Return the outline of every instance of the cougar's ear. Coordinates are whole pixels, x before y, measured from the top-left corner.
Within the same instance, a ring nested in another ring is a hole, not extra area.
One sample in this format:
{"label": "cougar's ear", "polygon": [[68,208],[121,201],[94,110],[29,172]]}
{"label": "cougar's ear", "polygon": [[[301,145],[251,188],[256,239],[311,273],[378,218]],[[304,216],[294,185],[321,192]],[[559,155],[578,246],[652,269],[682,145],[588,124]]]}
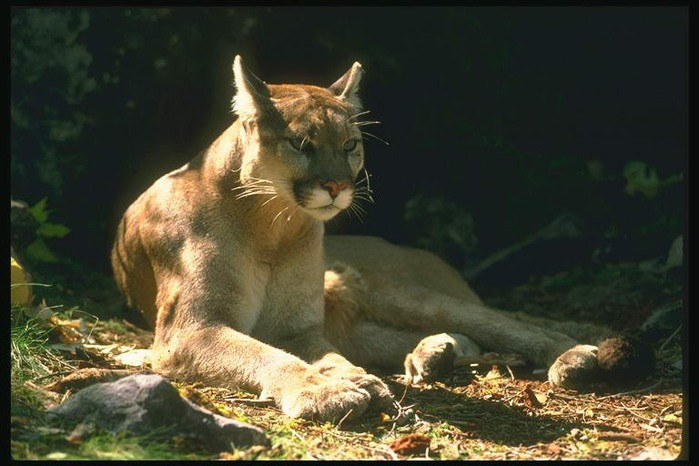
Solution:
{"label": "cougar's ear", "polygon": [[361,109],[361,103],[357,93],[359,89],[359,84],[361,80],[363,72],[363,68],[359,62],[355,62],[347,72],[333,84],[329,88],[330,91],[341,99],[346,101],[353,105],[357,109]]}
{"label": "cougar's ear", "polygon": [[270,92],[265,83],[243,66],[242,58],[237,54],[233,63],[233,69],[236,92],[232,102],[232,109],[240,118],[248,118],[256,116],[262,107],[270,102]]}

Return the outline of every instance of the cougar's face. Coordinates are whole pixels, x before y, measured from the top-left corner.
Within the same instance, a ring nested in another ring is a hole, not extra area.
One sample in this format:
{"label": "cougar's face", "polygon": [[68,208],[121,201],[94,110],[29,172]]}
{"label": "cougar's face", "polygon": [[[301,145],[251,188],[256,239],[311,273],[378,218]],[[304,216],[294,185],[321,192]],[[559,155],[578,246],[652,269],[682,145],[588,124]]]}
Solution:
{"label": "cougar's face", "polygon": [[354,200],[356,189],[355,181],[363,165],[363,148],[361,134],[355,122],[356,112],[351,105],[342,102],[325,89],[311,86],[270,85],[273,103],[277,111],[276,124],[265,125],[263,121],[259,122],[260,149],[259,160],[260,177],[273,183],[277,193],[311,216],[322,221],[328,220],[350,206]]}

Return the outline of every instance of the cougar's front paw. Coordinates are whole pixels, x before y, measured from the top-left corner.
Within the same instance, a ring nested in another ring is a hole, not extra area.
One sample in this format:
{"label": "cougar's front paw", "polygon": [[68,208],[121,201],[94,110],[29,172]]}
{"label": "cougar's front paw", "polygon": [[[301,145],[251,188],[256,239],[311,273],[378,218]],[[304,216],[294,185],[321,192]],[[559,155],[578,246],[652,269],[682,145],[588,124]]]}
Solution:
{"label": "cougar's front paw", "polygon": [[598,364],[598,347],[591,345],[577,345],[559,356],[549,369],[548,374],[548,379],[551,384],[555,386],[562,386],[570,388],[575,388],[592,380],[597,377],[599,369]]}
{"label": "cougar's front paw", "polygon": [[320,370],[322,374],[337,379],[341,379],[349,381],[353,383],[358,387],[368,392],[372,398],[368,410],[373,411],[384,410],[393,405],[394,399],[392,394],[387,386],[380,378],[368,373],[363,369],[359,367],[351,365],[339,363],[331,360],[329,364],[321,362],[316,365]]}
{"label": "cougar's front paw", "polygon": [[[371,396],[368,391],[347,380],[339,380],[319,375],[308,377],[301,385],[290,384],[277,398],[277,402],[283,412],[290,417],[297,417],[322,421],[338,421],[346,416],[353,418],[360,416],[367,408],[371,400]],[[267,397],[268,393],[262,392],[261,397]]]}
{"label": "cougar's front paw", "polygon": [[365,390],[371,395],[371,400],[367,411],[380,411],[385,410],[392,406],[394,402],[393,396],[386,384],[379,378],[371,374],[364,373],[347,377],[347,380],[349,380],[355,384],[360,388]]}
{"label": "cougar's front paw", "polygon": [[406,379],[412,383],[427,382],[432,381],[446,374],[453,368],[455,359],[457,355],[455,346],[456,342],[452,337],[447,334],[438,334],[423,339],[412,352],[407,355],[404,362],[405,374]]}

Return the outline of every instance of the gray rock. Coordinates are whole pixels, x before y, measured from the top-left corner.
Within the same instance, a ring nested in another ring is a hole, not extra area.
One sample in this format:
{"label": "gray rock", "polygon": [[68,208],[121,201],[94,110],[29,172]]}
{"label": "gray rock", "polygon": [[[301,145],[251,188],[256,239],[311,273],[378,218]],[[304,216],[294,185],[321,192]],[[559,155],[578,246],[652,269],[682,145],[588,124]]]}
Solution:
{"label": "gray rock", "polygon": [[99,427],[114,432],[129,431],[136,434],[152,433],[156,429],[167,429],[168,435],[182,435],[198,439],[206,449],[214,452],[229,451],[235,448],[253,445],[269,445],[268,439],[260,428],[211,413],[180,396],[176,389],[164,378],[156,374],[135,374],[113,382],[94,384],[80,391],[60,405],[50,409],[49,413],[64,419],[84,423],[92,423]]}

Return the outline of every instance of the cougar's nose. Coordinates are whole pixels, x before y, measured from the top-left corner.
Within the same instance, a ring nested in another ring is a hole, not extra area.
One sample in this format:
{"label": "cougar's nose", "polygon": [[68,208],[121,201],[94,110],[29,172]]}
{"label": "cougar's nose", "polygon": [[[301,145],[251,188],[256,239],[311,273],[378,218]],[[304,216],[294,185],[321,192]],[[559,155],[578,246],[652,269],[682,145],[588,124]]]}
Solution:
{"label": "cougar's nose", "polygon": [[349,186],[349,181],[338,182],[334,180],[328,180],[322,183],[322,187],[326,190],[334,200],[340,192]]}

